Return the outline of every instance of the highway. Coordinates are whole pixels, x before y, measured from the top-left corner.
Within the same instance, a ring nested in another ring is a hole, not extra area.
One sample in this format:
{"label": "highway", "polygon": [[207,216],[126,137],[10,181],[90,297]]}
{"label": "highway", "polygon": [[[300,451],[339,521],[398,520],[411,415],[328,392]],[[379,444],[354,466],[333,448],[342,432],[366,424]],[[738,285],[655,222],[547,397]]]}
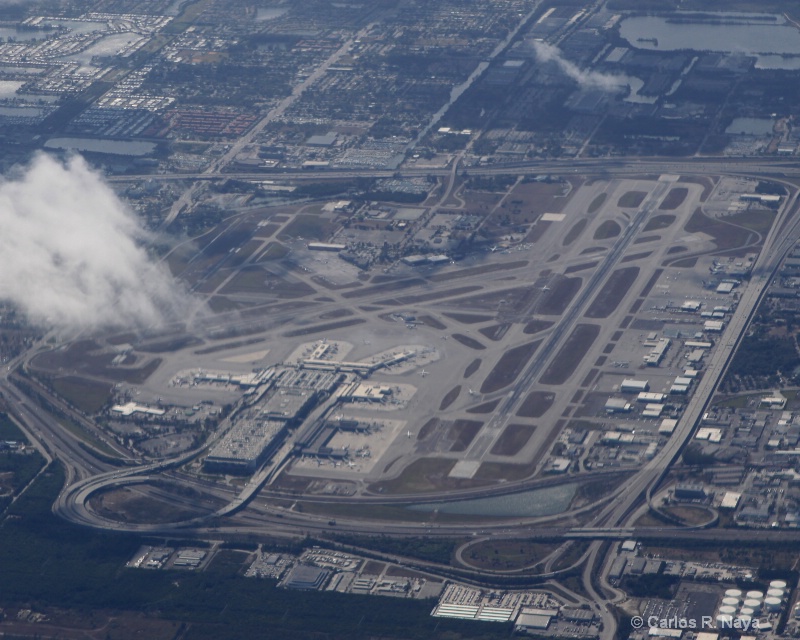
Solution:
{"label": "highway", "polygon": [[[545,518],[523,518],[479,525],[458,523],[396,522],[388,532],[384,522],[338,517],[334,528],[327,516],[307,514],[257,503],[241,509],[257,495],[263,477],[247,486],[237,497],[223,489],[186,476],[175,477],[177,481],[200,486],[226,503],[216,513],[173,524],[122,524],[94,513],[86,502],[97,490],[143,483],[172,472],[204,452],[204,446],[173,460],[149,464],[128,460],[126,467],[112,466],[60,425],[14,382],[12,366],[0,378],[0,391],[40,450],[65,464],[68,482],[52,509],[65,519],[85,526],[123,531],[192,536],[258,536],[268,531],[270,536],[326,535],[332,532],[368,536],[381,535],[448,538],[472,536],[496,539],[525,537],[534,540],[589,540],[593,542],[583,559],[583,585],[595,601],[595,612],[604,619],[604,637],[610,638],[614,625],[605,607],[623,597],[604,577],[604,542],[626,539],[653,540],[668,537],[672,540],[737,542],[753,540],[751,530],[731,529],[718,530],[632,527],[631,515],[643,500],[649,500],[691,435],[727,367],[778,265],[800,236],[797,191],[793,191],[764,242],[752,276],[727,327],[672,437],[656,457],[602,500],[576,511]],[[503,421],[516,410],[526,392],[567,339],[590,300],[599,290],[672,183],[664,181],[652,192],[554,328],[547,335],[545,342],[503,402],[501,414]],[[684,161],[622,161],[604,165],[601,159],[573,163],[584,175],[601,174],[611,178],[660,174],[776,176],[787,185],[800,178],[800,166],[790,161],[766,162],[762,159],[730,163],[696,159]],[[425,501],[503,494],[563,482],[551,478],[507,483],[503,486],[426,495]],[[512,173],[570,173],[567,163],[549,161],[516,164]],[[759,536],[759,542],[800,543],[800,531],[763,531]],[[360,496],[362,505],[402,505],[409,496]],[[448,178],[441,203],[451,193],[459,165],[455,163],[442,174]],[[581,527],[564,527],[563,521],[595,510],[590,522]],[[484,175],[509,172],[509,167],[479,167]],[[585,480],[615,477],[609,471],[581,475]],[[50,395],[53,405],[70,415],[71,409]],[[330,175],[301,173],[295,179],[318,179]],[[426,568],[444,574],[449,568],[429,563]],[[270,322],[292,318],[292,311],[274,316]],[[474,572],[476,578],[492,579],[492,572]],[[19,367],[33,356],[32,352],[12,364]],[[315,502],[342,502],[336,498],[318,497]],[[431,290],[446,290],[451,284],[431,285]],[[37,392],[47,396],[47,389],[37,386]]]}

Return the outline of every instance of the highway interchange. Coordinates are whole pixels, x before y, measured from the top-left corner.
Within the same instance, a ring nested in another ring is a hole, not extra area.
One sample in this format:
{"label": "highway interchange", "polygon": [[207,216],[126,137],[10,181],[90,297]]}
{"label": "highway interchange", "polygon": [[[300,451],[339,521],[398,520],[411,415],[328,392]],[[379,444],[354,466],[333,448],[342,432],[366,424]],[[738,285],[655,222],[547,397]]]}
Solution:
{"label": "highway interchange", "polygon": [[[704,158],[685,161],[666,160],[547,162],[533,162],[500,167],[469,167],[469,174],[569,174],[615,178],[637,175],[736,175],[767,177],[790,186],[791,195],[763,244],[754,273],[729,324],[724,340],[707,364],[706,373],[687,407],[679,428],[656,457],[599,502],[580,511],[591,512],[591,522],[579,527],[562,525],[572,513],[549,517],[521,519],[514,523],[481,524],[479,533],[474,524],[395,523],[390,534],[398,536],[526,538],[549,540],[588,539],[594,541],[583,558],[585,590],[595,599],[593,605],[604,620],[606,631],[615,627],[605,605],[619,600],[620,594],[605,583],[601,588],[592,577],[602,573],[604,541],[629,538],[662,539],[664,531],[632,526],[631,516],[651,495],[687,442],[724,373],[780,261],[800,237],[800,218],[797,213],[797,191],[791,188],[800,177],[800,166],[793,162],[746,159],[734,162]],[[87,506],[91,494],[110,487],[144,483],[161,473],[169,473],[205,452],[205,446],[169,461],[145,464],[129,458],[113,465],[57,423],[42,407],[42,399],[63,411],[72,411],[43,387],[37,388],[35,396],[29,395],[30,384],[15,370],[33,355],[28,353],[9,365],[0,380],[0,389],[14,416],[46,457],[58,459],[67,470],[67,485],[54,506],[55,512],[68,520],[87,526],[128,531],[206,537],[280,536],[315,535],[330,531],[329,519],[249,502],[262,485],[252,481],[239,496],[217,486],[207,487],[228,505],[212,515],[174,524],[125,524],[100,517]],[[538,375],[564,340],[587,305],[591,294],[599,289],[668,185],[659,185],[658,197],[648,199],[595,271],[582,293],[574,300],[502,404],[501,417],[513,414],[533,378]],[[745,530],[669,529],[670,539],[744,541],[753,537]],[[338,518],[336,532],[367,536],[386,533],[385,523]],[[495,495],[537,486],[542,480],[513,483],[506,486],[459,492],[463,495]],[[800,540],[799,533],[772,531],[760,538],[765,541],[786,542]],[[321,179],[329,174],[277,173],[272,178],[291,180]],[[333,173],[337,177],[353,177],[373,174],[349,171]],[[411,564],[435,571],[435,565],[408,560]],[[161,175],[154,179],[187,179],[183,176]],[[446,173],[450,187],[455,174],[452,167]],[[254,174],[235,173],[233,177],[246,178]],[[445,492],[438,499],[452,498],[452,492]],[[375,497],[373,501],[386,503],[388,499]],[[422,175],[412,170],[401,175]],[[180,476],[179,482],[188,482],[188,476]],[[78,413],[72,419],[86,421]],[[196,178],[222,177],[205,174]]]}

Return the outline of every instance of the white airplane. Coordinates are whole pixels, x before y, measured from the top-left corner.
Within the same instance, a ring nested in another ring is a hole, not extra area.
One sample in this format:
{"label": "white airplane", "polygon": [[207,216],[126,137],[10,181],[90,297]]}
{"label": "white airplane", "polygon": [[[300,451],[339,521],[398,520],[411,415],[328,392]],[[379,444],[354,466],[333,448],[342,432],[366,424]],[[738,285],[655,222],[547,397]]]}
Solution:
{"label": "white airplane", "polygon": [[412,436],[412,434],[410,430],[408,430],[407,433],[407,437],[409,440]]}
{"label": "white airplane", "polygon": [[477,395],[475,391],[474,390],[470,388],[469,390],[469,394],[470,396],[474,396]]}
{"label": "white airplane", "polygon": [[496,245],[492,247],[491,247],[490,251],[492,252],[496,252],[498,250],[498,246]]}
{"label": "white airplane", "polygon": [[429,374],[429,372],[423,369],[422,370],[420,373],[421,377],[423,377],[423,378]]}
{"label": "white airplane", "polygon": [[352,469],[356,466],[354,462],[350,461],[348,461],[347,464],[350,469]]}
{"label": "white airplane", "polygon": [[549,286],[545,285],[546,286],[542,287],[542,291],[549,291],[551,290]]}

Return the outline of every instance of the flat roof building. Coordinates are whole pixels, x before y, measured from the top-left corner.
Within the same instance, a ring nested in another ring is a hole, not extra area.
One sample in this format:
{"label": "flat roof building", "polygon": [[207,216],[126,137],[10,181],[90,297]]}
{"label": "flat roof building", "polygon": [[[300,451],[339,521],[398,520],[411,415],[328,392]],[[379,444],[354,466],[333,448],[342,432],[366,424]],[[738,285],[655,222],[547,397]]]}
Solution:
{"label": "flat roof building", "polygon": [[623,392],[647,392],[649,389],[649,381],[645,380],[629,379],[624,379],[621,384],[620,389]]}

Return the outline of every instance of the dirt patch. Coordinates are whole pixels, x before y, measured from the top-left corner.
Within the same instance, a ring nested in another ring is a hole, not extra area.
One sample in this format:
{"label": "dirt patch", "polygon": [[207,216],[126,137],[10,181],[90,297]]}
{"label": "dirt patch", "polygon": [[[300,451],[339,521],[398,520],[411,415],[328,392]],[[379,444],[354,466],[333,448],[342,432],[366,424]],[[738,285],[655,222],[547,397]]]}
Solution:
{"label": "dirt patch", "polygon": [[474,314],[464,313],[453,312],[449,313],[443,313],[445,316],[464,324],[474,324],[486,322],[493,320],[492,316]]}
{"label": "dirt patch", "polygon": [[442,411],[446,410],[449,406],[453,404],[458,397],[461,391],[461,386],[459,385],[450,390],[443,398],[440,404],[439,410]]}
{"label": "dirt patch", "polygon": [[476,350],[483,350],[487,347],[481,343],[473,338],[459,333],[454,333],[456,334],[452,334],[452,338],[463,345]]}
{"label": "dirt patch", "polygon": [[667,255],[670,255],[678,253],[682,253],[688,251],[688,247],[680,245],[676,245],[671,247],[667,250]]}
{"label": "dirt patch", "polygon": [[549,291],[545,291],[540,303],[535,310],[542,315],[562,315],[582,285],[582,278],[578,277],[564,277],[559,279],[551,286]]}
{"label": "dirt patch", "polygon": [[542,376],[540,380],[541,384],[556,385],[562,384],[569,379],[600,333],[600,326],[592,324],[578,324]]}
{"label": "dirt patch", "polygon": [[551,407],[555,399],[555,393],[544,391],[531,391],[528,395],[518,411],[516,415],[520,417],[538,418],[544,415]]}
{"label": "dirt patch", "polygon": [[555,324],[551,321],[536,320],[532,320],[526,324],[522,332],[527,335],[534,334],[546,330]]}
{"label": "dirt patch", "polygon": [[621,226],[615,221],[611,220],[607,220],[600,224],[594,233],[593,240],[607,240],[618,236],[621,232]]}
{"label": "dirt patch", "polygon": [[492,341],[500,341],[505,335],[511,325],[510,323],[503,323],[479,329],[480,333]]}
{"label": "dirt patch", "polygon": [[328,323],[291,331],[281,334],[285,337],[295,337],[308,335],[320,332],[331,331],[335,329],[343,328],[365,323],[366,319],[356,318],[345,320],[336,322]]}
{"label": "dirt patch", "polygon": [[438,330],[443,330],[447,328],[447,326],[437,319],[432,316],[428,315],[418,316],[418,321],[423,323],[426,325]]}
{"label": "dirt patch", "polygon": [[457,419],[450,427],[448,431],[448,438],[454,441],[450,448],[450,452],[461,452],[465,451],[480,430],[484,423],[479,421]]}
{"label": "dirt patch", "polygon": [[492,455],[511,456],[516,455],[527,443],[535,431],[536,427],[532,425],[514,424],[509,424],[498,438],[491,450]]}
{"label": "dirt patch", "polygon": [[427,438],[434,433],[441,423],[441,420],[438,418],[431,418],[425,423],[419,431],[417,435],[417,441],[421,441]]}
{"label": "dirt patch", "polygon": [[563,241],[563,246],[568,246],[574,242],[579,237],[586,227],[588,223],[588,219],[584,218],[576,222],[571,228],[566,235]]}
{"label": "dirt patch", "polygon": [[601,193],[594,198],[590,204],[587,211],[590,215],[596,212],[602,207],[605,202],[607,198],[608,193]]}
{"label": "dirt patch", "polygon": [[655,235],[649,236],[644,236],[635,240],[633,244],[641,244],[658,241],[661,239],[661,236]]}
{"label": "dirt patch", "polygon": [[675,210],[683,203],[688,195],[688,188],[684,187],[673,187],[659,206],[659,210]]}
{"label": "dirt patch", "polygon": [[491,393],[507,386],[514,382],[542,342],[540,339],[514,348],[506,351],[486,378],[481,388],[481,393]]}
{"label": "dirt patch", "polygon": [[590,247],[581,251],[580,255],[587,255],[602,252],[607,251],[607,247],[601,247],[597,246],[599,247]]}
{"label": "dirt patch", "polygon": [[617,206],[621,208],[638,208],[647,196],[647,192],[639,191],[628,191],[619,198]]}
{"label": "dirt patch", "polygon": [[488,414],[495,410],[499,403],[501,399],[498,399],[486,402],[466,410],[468,414]]}
{"label": "dirt patch", "polygon": [[476,373],[482,364],[482,360],[480,358],[476,358],[467,366],[464,372],[464,378],[467,379]]}
{"label": "dirt patch", "polygon": [[675,222],[677,216],[670,214],[660,214],[652,217],[644,227],[643,232],[655,231],[667,228]]}
{"label": "dirt patch", "polygon": [[614,271],[593,301],[585,314],[589,318],[606,318],[616,309],[635,281],[640,271],[639,267],[627,267]]}
{"label": "dirt patch", "polygon": [[599,261],[594,261],[590,262],[587,262],[565,268],[565,274],[569,274],[577,272],[596,267],[599,263]]}

